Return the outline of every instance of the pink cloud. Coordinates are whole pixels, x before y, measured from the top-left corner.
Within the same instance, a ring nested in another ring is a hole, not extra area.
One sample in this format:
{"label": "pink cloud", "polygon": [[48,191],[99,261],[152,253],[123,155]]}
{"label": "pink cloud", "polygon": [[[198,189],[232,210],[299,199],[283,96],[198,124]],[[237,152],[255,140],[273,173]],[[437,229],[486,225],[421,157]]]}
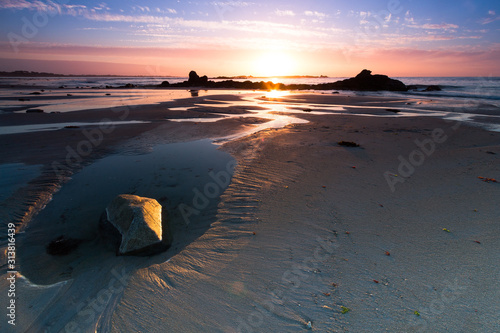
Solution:
{"label": "pink cloud", "polygon": [[[208,75],[252,75],[252,70],[255,59],[262,56],[262,52],[258,50],[198,49],[180,49],[145,47],[104,47],[61,45],[51,45],[45,44],[28,46],[24,52],[16,57],[5,53],[0,53],[2,71],[6,69],[6,63],[31,64],[29,68],[17,67],[16,70],[21,69],[45,71],[49,67],[54,72],[60,72],[78,74],[114,74],[137,75],[185,75],[192,69]],[[500,65],[497,60],[500,56],[500,48],[488,50],[423,50],[412,48],[366,48],[362,50],[347,48],[335,48],[289,52],[299,65],[292,74],[307,75],[353,76],[362,68],[369,68],[377,72],[393,76],[500,76]],[[151,72],[150,68],[163,68],[159,71]],[[35,63],[40,69],[33,68]],[[61,70],[56,70],[59,63]],[[67,64],[74,64],[73,68]]]}

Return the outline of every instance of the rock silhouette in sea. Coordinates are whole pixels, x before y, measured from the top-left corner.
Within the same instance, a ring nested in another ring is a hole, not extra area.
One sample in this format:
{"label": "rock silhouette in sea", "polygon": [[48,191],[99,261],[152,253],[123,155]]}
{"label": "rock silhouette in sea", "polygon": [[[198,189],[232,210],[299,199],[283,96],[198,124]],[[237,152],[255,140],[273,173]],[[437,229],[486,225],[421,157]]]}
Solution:
{"label": "rock silhouette in sea", "polygon": [[379,91],[383,90],[390,91],[407,91],[408,89],[405,84],[398,80],[392,79],[385,75],[380,75],[378,74],[372,75],[370,70],[363,69],[356,77],[340,81],[333,83],[334,89],[344,90],[367,91]]}
{"label": "rock silhouette in sea", "polygon": [[199,86],[203,87],[203,86],[207,85],[208,81],[208,77],[206,75],[201,77],[199,77],[197,73],[195,71],[191,71],[189,74],[188,84],[191,86]]}
{"label": "rock silhouette in sea", "polygon": [[[195,71],[190,71],[188,81],[172,84],[167,87],[192,87],[238,89],[267,90],[343,90],[366,91],[379,91],[383,90],[392,91],[407,91],[408,87],[399,80],[392,79],[385,75],[372,75],[370,70],[365,69],[359,73],[356,77],[340,81],[330,83],[312,84],[291,84],[287,85],[280,83],[275,83],[271,81],[266,82],[238,81],[231,80],[217,81],[208,80],[207,76],[200,77]],[[165,87],[165,85],[157,85],[160,87]]]}

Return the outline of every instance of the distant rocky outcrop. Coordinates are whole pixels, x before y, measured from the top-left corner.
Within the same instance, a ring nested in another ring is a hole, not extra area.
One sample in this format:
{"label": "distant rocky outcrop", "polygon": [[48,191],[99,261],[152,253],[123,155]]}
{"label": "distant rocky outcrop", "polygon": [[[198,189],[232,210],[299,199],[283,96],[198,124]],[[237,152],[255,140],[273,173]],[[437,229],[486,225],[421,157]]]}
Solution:
{"label": "distant rocky outcrop", "polygon": [[427,88],[422,91],[426,92],[439,91],[443,90],[437,85],[431,85],[427,87],[425,87]]}
{"label": "distant rocky outcrop", "polygon": [[190,71],[188,81],[167,85],[162,84],[158,87],[193,87],[214,88],[237,89],[268,90],[342,90],[365,91],[379,91],[383,90],[392,91],[408,91],[407,85],[398,80],[392,79],[385,75],[372,75],[370,71],[365,69],[359,73],[356,77],[336,82],[319,84],[292,84],[286,85],[281,83],[277,83],[260,81],[261,82],[227,80],[223,81],[214,81],[208,80],[207,76],[199,77],[195,71]]}
{"label": "distant rocky outcrop", "polygon": [[123,88],[127,89],[136,88],[136,85],[135,85],[131,83],[128,83],[122,86],[116,87],[119,88]]}
{"label": "distant rocky outcrop", "polygon": [[436,85],[431,85],[427,86],[423,85],[410,85],[406,87],[410,90],[418,92],[426,92],[441,91],[442,89],[440,86]]}
{"label": "distant rocky outcrop", "polygon": [[[105,213],[101,219],[101,224],[100,228],[104,238],[113,240],[115,246],[118,246],[117,253],[120,255],[151,255],[166,250],[170,246],[171,240],[171,236],[165,234],[164,226],[166,221],[162,221],[162,207],[155,199],[147,198],[127,194],[123,194],[116,197],[108,206]],[[117,236],[121,238],[116,242]]]}

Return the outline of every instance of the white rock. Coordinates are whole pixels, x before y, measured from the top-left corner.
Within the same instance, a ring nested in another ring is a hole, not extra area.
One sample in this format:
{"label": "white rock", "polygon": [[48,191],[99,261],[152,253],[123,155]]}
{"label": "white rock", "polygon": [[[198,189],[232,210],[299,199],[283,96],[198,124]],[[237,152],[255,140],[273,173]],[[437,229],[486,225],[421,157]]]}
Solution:
{"label": "white rock", "polygon": [[131,195],[124,194],[116,197],[106,208],[107,220],[118,230],[122,237],[121,243],[119,249],[119,254],[127,254],[139,252],[144,249],[161,242],[162,240],[162,207],[155,199],[147,198]]}

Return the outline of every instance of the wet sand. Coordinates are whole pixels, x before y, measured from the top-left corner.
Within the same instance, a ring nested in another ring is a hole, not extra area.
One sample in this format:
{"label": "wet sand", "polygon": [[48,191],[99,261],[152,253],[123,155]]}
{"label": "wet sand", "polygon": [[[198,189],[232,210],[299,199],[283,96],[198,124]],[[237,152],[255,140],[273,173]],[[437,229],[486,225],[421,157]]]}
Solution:
{"label": "wet sand", "polygon": [[[477,177],[500,178],[500,133],[433,116],[403,117],[387,109],[404,108],[408,101],[383,98],[299,94],[286,97],[264,98],[263,102],[284,101],[299,111],[292,116],[309,121],[252,133],[251,129],[270,121],[257,114],[245,118],[231,117],[215,122],[171,122],[164,119],[220,117],[220,113],[174,109],[193,106],[197,100],[187,99],[165,104],[128,108],[127,120],[149,121],[141,124],[116,125],[81,161],[67,163],[68,146],[77,147],[96,126],[18,134],[0,135],[1,163],[22,163],[41,166],[40,175],[3,202],[2,218],[18,224],[17,332],[59,331],[106,332],[148,331],[153,332],[291,332],[307,330],[309,322],[313,331],[324,332],[493,332],[499,325],[500,298],[498,293],[500,232],[498,203],[500,184],[482,181]],[[175,245],[165,253],[147,258],[117,257],[100,240],[94,229],[97,221],[78,221],[78,207],[85,211],[97,204],[77,190],[86,181],[94,192],[102,183],[99,178],[105,158],[128,158],[135,161],[157,161],[132,171],[123,168],[123,176],[138,179],[121,190],[164,196],[161,188],[170,188],[169,176],[186,177],[186,189],[167,192],[173,210],[182,200],[194,205],[192,196],[181,196],[216,180],[206,176],[211,170],[221,177],[233,158],[237,164],[228,187],[220,186],[222,194],[186,223],[179,212],[171,214]],[[211,161],[221,161],[190,173],[182,166],[170,167],[164,159],[150,160],[154,152],[173,143],[228,137]],[[117,121],[124,111],[106,109],[55,114],[0,114],[2,124],[16,125],[49,122],[46,117],[57,116],[59,122],[97,122],[105,118]],[[85,241],[73,254],[58,258],[43,253],[46,242],[63,230],[75,238],[81,232]],[[338,114],[326,107],[331,105],[358,106]],[[0,289],[7,290],[6,266],[2,268]],[[67,167],[57,175],[52,174],[54,160]],[[353,141],[361,147],[341,147],[338,141]],[[218,96],[214,101],[238,100],[238,96]],[[241,114],[242,107],[224,110],[224,114]],[[67,207],[74,207],[70,216],[61,217]],[[236,135],[246,130],[247,136]],[[272,109],[276,113],[289,111]]]}

